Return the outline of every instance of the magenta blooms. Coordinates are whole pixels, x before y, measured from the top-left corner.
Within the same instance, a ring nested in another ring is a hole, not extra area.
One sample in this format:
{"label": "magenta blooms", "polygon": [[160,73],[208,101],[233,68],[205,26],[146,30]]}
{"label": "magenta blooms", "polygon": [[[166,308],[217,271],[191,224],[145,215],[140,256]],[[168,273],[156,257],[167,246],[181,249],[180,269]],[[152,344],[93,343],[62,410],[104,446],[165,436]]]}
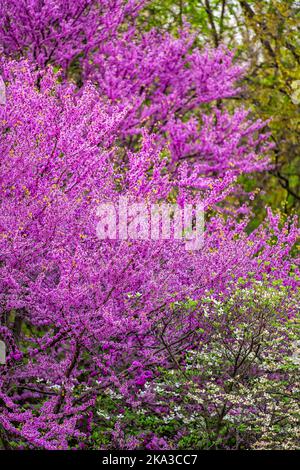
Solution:
{"label": "magenta blooms", "polygon": [[[182,371],[180,388],[188,376],[190,356],[216,341],[218,317],[215,307],[210,308],[212,324],[207,316],[204,304],[208,297],[224,302],[235,299],[237,285],[246,290],[261,284],[274,295],[284,289],[294,296],[299,286],[298,259],[292,257],[299,233],[296,219],[283,221],[269,210],[264,224],[248,235],[247,227],[252,212],[244,205],[229,217],[224,210],[224,200],[235,188],[239,174],[265,170],[269,164],[267,153],[270,145],[262,122],[252,122],[248,111],[238,108],[231,113],[222,102],[238,92],[236,82],[243,71],[233,63],[233,54],[225,49],[199,51],[192,47],[193,39],[185,29],[177,39],[154,31],[142,35],[134,23],[144,1],[117,1],[3,0],[1,4],[0,39],[2,48],[1,73],[6,86],[6,103],[0,105],[0,303],[0,339],[6,343],[7,364],[0,364],[0,438],[4,448],[72,449],[89,446],[96,428],[104,429],[105,439],[99,440],[98,447],[142,448],[153,449],[170,448],[190,432],[186,426],[176,430],[176,438],[144,431],[125,435],[122,417],[139,409],[162,416],[172,412],[173,403],[161,398],[161,389],[173,394],[177,387],[170,381],[159,390],[158,384],[172,371]],[[203,249],[189,252],[179,240],[99,240],[96,233],[98,204],[107,201],[117,201],[121,194],[136,202],[159,203],[165,201],[202,204],[207,215]],[[234,342],[230,336],[239,321],[227,312],[227,323],[222,323],[221,330],[227,346]],[[203,377],[191,375],[192,384],[201,398],[209,380],[199,365]],[[295,318],[295,305],[280,303],[286,322]],[[194,398],[185,409],[185,413],[204,412]],[[100,404],[114,398],[108,419]],[[233,377],[231,362],[220,381]]]}
{"label": "magenta blooms", "polygon": [[[64,1],[15,0],[2,3],[0,30],[0,40],[7,55],[17,57],[25,55],[32,61],[42,67],[52,63],[61,66],[66,77],[72,77],[72,71],[79,69],[75,76],[79,82],[90,80],[97,84],[100,95],[127,112],[120,129],[124,146],[132,148],[143,127],[158,135],[162,144],[170,151],[171,163],[183,159],[186,165],[192,164],[194,171],[203,175],[214,175],[227,172],[249,172],[266,169],[269,160],[263,156],[265,152],[265,137],[258,133],[265,125],[259,122],[253,123],[247,121],[247,111],[238,109],[230,117],[227,112],[216,107],[217,100],[227,99],[237,94],[236,81],[241,75],[242,69],[233,63],[233,54],[224,48],[202,51],[192,49],[193,39],[186,30],[176,39],[169,35],[162,36],[157,30],[143,34],[135,27],[134,20],[145,1],[132,0],[128,1],[120,0],[112,2],[104,0]],[[198,113],[202,104],[209,111]]]}

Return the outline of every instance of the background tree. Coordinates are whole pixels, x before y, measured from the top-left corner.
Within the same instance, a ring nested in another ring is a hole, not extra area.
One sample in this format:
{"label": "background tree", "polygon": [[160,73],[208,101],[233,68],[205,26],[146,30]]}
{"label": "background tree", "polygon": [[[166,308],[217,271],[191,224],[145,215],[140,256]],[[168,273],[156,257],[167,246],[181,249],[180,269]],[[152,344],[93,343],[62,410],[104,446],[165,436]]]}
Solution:
{"label": "background tree", "polygon": [[266,202],[275,208],[282,207],[287,212],[299,209],[300,195],[299,131],[300,47],[299,25],[300,9],[299,2],[292,0],[283,1],[275,0],[244,0],[238,1],[206,0],[192,1],[177,2],[152,2],[147,8],[144,14],[144,21],[148,24],[167,29],[175,33],[182,25],[182,18],[186,18],[195,31],[197,44],[203,46],[208,42],[214,46],[224,43],[235,50],[238,61],[246,67],[243,81],[243,90],[237,99],[252,109],[253,116],[271,120],[268,125],[271,132],[274,145],[272,156],[274,167],[267,174],[259,176],[255,175],[252,179],[242,178],[243,186],[248,190],[257,186],[263,191],[255,204],[257,219],[262,219],[264,211],[263,207]]}

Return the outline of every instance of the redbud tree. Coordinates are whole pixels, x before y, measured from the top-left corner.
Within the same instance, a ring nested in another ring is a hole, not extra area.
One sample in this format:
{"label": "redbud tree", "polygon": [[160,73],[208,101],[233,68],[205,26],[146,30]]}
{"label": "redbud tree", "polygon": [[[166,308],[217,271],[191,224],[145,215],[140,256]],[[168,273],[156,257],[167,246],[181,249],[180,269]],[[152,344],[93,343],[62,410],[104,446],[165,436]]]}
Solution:
{"label": "redbud tree", "polygon": [[[2,51],[1,71],[6,87],[6,103],[0,107],[0,181],[1,187],[0,210],[0,339],[6,344],[6,363],[0,366],[0,435],[3,448],[73,449],[90,446],[96,429],[103,431],[97,448],[175,448],[195,430],[188,420],[176,429],[176,436],[162,436],[154,430],[124,430],[124,417],[128,411],[143,410],[144,417],[172,415],[174,402],[168,403],[168,393],[177,393],[169,374],[179,374],[180,392],[175,401],[181,403],[188,387],[193,395],[183,410],[184,415],[193,412],[200,420],[214,414],[220,418],[207,424],[207,429],[218,437],[232,408],[228,382],[241,379],[243,386],[260,373],[256,361],[273,353],[259,335],[274,333],[274,319],[263,301],[247,315],[244,310],[238,315],[234,303],[250,301],[236,289],[241,284],[248,293],[257,285],[280,297],[283,287],[290,298],[294,298],[299,284],[298,260],[291,257],[298,235],[297,220],[282,221],[279,215],[268,213],[264,224],[249,235],[247,228],[251,214],[247,206],[228,208],[227,197],[236,187],[236,177],[245,172],[262,171],[269,165],[267,155],[269,145],[263,122],[253,122],[245,109],[227,110],[223,102],[239,93],[237,82],[243,70],[234,63],[232,53],[223,48],[201,51],[193,48],[193,38],[186,27],[177,38],[154,31],[142,33],[137,26],[136,18],[145,1],[104,1],[2,0],[1,5],[0,38]],[[99,203],[117,202],[121,195],[135,202],[160,203],[164,202],[202,204],[207,214],[203,248],[187,251],[183,241],[98,239],[97,230]],[[223,371],[213,366],[209,377],[204,369],[195,365],[201,356],[206,359],[215,350],[227,357]],[[295,304],[278,300],[274,309],[281,328],[297,316]],[[232,334],[242,321],[255,333],[248,355],[247,342]],[[220,391],[205,408],[202,403],[213,376],[217,378]],[[110,421],[98,406],[110,400]],[[242,366],[252,351],[257,352],[246,373]],[[220,302],[228,305],[222,321],[218,322]],[[252,411],[266,405],[257,401]],[[248,403],[236,408],[250,411]],[[278,379],[267,372],[269,381]]]}

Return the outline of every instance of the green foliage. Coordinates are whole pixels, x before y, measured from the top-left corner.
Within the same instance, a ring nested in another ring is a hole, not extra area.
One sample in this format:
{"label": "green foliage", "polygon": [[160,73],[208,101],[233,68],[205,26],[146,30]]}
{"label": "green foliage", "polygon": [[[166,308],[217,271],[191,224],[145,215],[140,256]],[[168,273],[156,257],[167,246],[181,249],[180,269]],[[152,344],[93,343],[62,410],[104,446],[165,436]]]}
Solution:
{"label": "green foliage", "polygon": [[[194,349],[188,351],[174,369],[159,369],[157,380],[147,383],[142,393],[155,391],[156,403],[134,409],[126,407],[115,391],[107,390],[98,400],[97,420],[93,425],[91,444],[94,448],[112,448],[117,444],[110,440],[115,428],[122,429],[123,448],[135,439],[143,449],[148,438],[154,434],[165,441],[169,448],[188,449],[299,449],[300,411],[300,395],[299,378],[300,348],[299,293],[292,295],[288,288],[280,284],[269,287],[262,282],[239,279],[232,295],[227,299],[212,293],[197,302],[186,302],[181,307],[197,313],[203,320],[204,330],[199,329]],[[295,315],[292,319],[285,314],[292,304]],[[203,333],[210,329],[209,342]]]}
{"label": "green foliage", "polygon": [[[299,147],[300,125],[300,47],[299,26],[300,10],[299,3],[295,0],[189,0],[175,1],[165,0],[161,1],[155,0],[145,10],[142,24],[143,28],[156,26],[161,29],[166,29],[176,34],[186,20],[196,32],[196,46],[205,46],[209,42],[214,47],[224,43],[236,51],[237,60],[246,67],[246,72],[242,85],[242,91],[237,98],[240,104],[250,108],[255,118],[269,120],[267,128],[271,133],[271,138],[274,144],[271,156],[274,167],[265,175],[242,176],[241,183],[247,192],[257,187],[261,190],[253,204],[257,225],[264,217],[264,208],[266,204],[289,213],[299,209],[300,205],[300,162]],[[236,99],[234,103],[226,102],[226,106],[236,106]]]}

